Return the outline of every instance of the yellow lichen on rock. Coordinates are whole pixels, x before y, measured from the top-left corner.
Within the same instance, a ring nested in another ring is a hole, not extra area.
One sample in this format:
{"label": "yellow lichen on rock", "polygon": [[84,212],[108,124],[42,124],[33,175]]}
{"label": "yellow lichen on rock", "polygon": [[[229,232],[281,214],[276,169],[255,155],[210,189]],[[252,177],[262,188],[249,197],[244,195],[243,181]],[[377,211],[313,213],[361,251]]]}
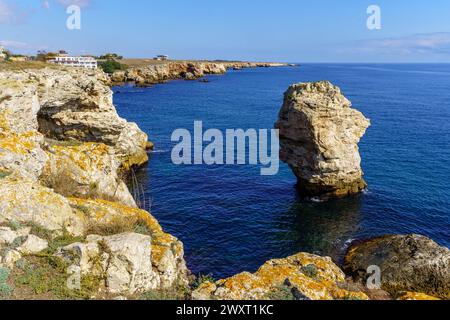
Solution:
{"label": "yellow lichen on rock", "polygon": [[404,292],[400,297],[398,300],[421,300],[425,301],[429,300],[434,301],[441,300],[441,299],[427,295],[423,293],[409,292]]}
{"label": "yellow lichen on rock", "polygon": [[[183,245],[178,239],[164,231],[158,222],[149,212],[117,203],[104,200],[99,200],[71,198],[69,200],[74,210],[83,213],[87,220],[87,231],[96,234],[96,228],[105,229],[109,227],[113,230],[117,228],[118,233],[129,231],[142,232],[151,236],[152,256],[152,264],[160,275],[162,287],[170,287],[176,281],[187,282],[187,270],[184,260],[184,250]],[[89,231],[89,226],[93,226],[93,230]],[[145,230],[138,230],[141,228]]]}
{"label": "yellow lichen on rock", "polygon": [[78,236],[82,235],[85,231],[84,226],[83,216],[73,211],[68,202],[67,199],[53,192],[53,190],[46,188],[33,181],[24,179],[13,174],[1,180],[0,189],[0,220],[5,221],[14,221],[29,224],[34,224],[52,232],[61,233],[65,231],[73,235]]}
{"label": "yellow lichen on rock", "polygon": [[215,284],[209,283],[202,284],[193,294],[193,298],[200,299],[248,300],[254,300],[269,299],[270,295],[281,287],[285,287],[289,290],[294,290],[293,298],[300,298],[316,300],[351,299],[356,299],[367,300],[368,298],[363,292],[353,292],[340,288],[340,284],[345,282],[345,275],[329,258],[325,258],[305,253],[300,253],[285,259],[278,259],[269,261],[262,266],[257,272],[253,274],[245,272],[224,280],[219,280]]}
{"label": "yellow lichen on rock", "polygon": [[46,152],[49,159],[46,163],[40,179],[45,186],[52,188],[57,192],[65,196],[72,197],[102,199],[113,201],[117,201],[126,205],[135,207],[136,204],[127,187],[118,174],[120,163],[116,156],[113,148],[101,143],[81,143],[74,145],[58,145],[48,146]]}

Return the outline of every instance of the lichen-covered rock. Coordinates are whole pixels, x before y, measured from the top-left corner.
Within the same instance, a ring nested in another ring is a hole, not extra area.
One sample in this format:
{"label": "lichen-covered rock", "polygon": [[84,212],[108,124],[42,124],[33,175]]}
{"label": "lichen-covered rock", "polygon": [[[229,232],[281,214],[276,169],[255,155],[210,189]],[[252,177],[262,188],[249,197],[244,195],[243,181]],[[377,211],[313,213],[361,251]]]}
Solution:
{"label": "lichen-covered rock", "polygon": [[350,249],[345,259],[344,269],[346,273],[352,276],[357,280],[364,280],[367,276],[366,271],[369,266],[378,266],[381,270],[381,282],[382,288],[395,296],[398,293],[403,291],[416,292],[421,292],[428,295],[450,300],[450,249],[440,246],[432,240],[420,235],[397,235],[382,237],[373,239],[359,243],[355,243]]}
{"label": "lichen-covered rock", "polygon": [[371,123],[360,112],[352,108],[351,102],[343,96],[339,88],[326,81],[312,83],[303,83],[292,85],[285,94],[284,103],[280,112],[278,121],[275,126],[280,130],[280,158],[290,166],[298,180],[298,189],[307,196],[325,198],[340,197],[358,193],[366,188],[361,167],[361,158],[359,152],[358,143]]}
{"label": "lichen-covered rock", "polygon": [[38,237],[34,235],[31,234],[26,237],[26,239],[16,250],[23,255],[28,255],[40,253],[48,248],[48,241],[41,239]]}
{"label": "lichen-covered rock", "polygon": [[44,137],[36,131],[25,131],[23,127],[18,126],[14,129],[13,127],[15,122],[12,117],[12,113],[7,111],[3,112],[0,111],[0,171],[7,172],[13,172],[28,179],[37,180],[42,171],[44,165],[47,160],[47,156],[41,147]]}
{"label": "lichen-covered rock", "polygon": [[68,146],[55,145],[47,148],[48,161],[46,163],[40,178],[41,183],[61,194],[67,197],[88,198],[94,198],[116,201],[135,208],[136,204],[126,185],[118,175],[120,164],[113,149],[103,144],[95,143],[83,143],[78,145]]}
{"label": "lichen-covered rock", "polygon": [[422,293],[410,292],[406,292],[402,293],[398,300],[407,301],[416,301],[414,300],[423,301],[436,301],[441,299],[439,299]]}
{"label": "lichen-covered rock", "polygon": [[278,291],[283,291],[290,296],[285,298],[311,300],[369,299],[363,292],[354,292],[342,289],[340,285],[345,283],[345,275],[330,259],[306,253],[299,253],[299,254],[283,259],[272,260],[264,264],[257,272],[253,274],[245,272],[224,280],[220,280],[215,283],[208,282],[203,284],[191,294],[195,300],[217,299],[226,300],[269,300],[275,296],[277,300]]}
{"label": "lichen-covered rock", "polygon": [[105,83],[107,79],[105,74],[99,71],[72,69],[53,69],[47,68],[38,70],[10,71],[0,73],[0,112],[5,111],[12,112],[17,127],[31,130],[36,129],[38,124],[39,131],[47,137],[59,140],[74,140],[86,142],[99,142],[114,147],[117,155],[125,167],[136,165],[141,165],[149,160],[145,148],[148,137],[133,123],[129,123],[118,116],[112,101],[112,91]]}
{"label": "lichen-covered rock", "polygon": [[73,211],[67,199],[49,189],[44,187],[33,181],[29,180],[19,179],[13,176],[1,179],[0,188],[0,223],[11,221],[29,224],[35,224],[49,231],[60,233],[65,231],[77,236],[83,234],[85,226],[83,219],[83,215]]}
{"label": "lichen-covered rock", "polygon": [[176,283],[187,283],[188,273],[184,258],[184,250],[183,245],[178,239],[171,235],[164,232],[157,220],[148,212],[113,202],[102,200],[91,200],[71,198],[70,202],[73,208],[88,219],[90,225],[105,227],[117,225],[121,228],[131,228],[134,230],[144,229],[145,232],[151,235],[151,260],[155,270],[159,277],[161,288],[169,288]]}
{"label": "lichen-covered rock", "polygon": [[77,270],[83,275],[93,275],[99,278],[108,293],[119,294],[133,294],[137,292],[143,292],[160,288],[160,282],[159,275],[153,271],[151,259],[151,237],[139,234],[131,233],[126,233],[103,237],[92,235],[88,237],[86,243],[75,243],[59,249],[56,255],[67,261],[71,266],[67,269],[71,272]]}

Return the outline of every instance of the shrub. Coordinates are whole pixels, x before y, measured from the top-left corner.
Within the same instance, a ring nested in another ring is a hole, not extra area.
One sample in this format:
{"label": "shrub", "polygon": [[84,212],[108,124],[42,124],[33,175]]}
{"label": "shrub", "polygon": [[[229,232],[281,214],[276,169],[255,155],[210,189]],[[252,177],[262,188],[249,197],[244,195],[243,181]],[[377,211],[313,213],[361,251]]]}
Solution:
{"label": "shrub", "polygon": [[115,72],[115,71],[124,70],[127,68],[122,64],[116,61],[110,60],[103,62],[99,65],[102,70],[106,73],[111,74]]}

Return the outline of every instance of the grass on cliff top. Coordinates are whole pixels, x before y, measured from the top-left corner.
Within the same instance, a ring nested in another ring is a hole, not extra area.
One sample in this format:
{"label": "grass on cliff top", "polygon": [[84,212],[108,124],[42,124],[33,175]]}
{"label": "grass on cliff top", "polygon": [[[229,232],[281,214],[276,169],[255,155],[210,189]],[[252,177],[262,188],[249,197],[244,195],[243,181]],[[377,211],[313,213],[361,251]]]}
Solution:
{"label": "grass on cliff top", "polygon": [[19,62],[14,62],[2,61],[4,62],[0,62],[0,71],[21,71],[33,69],[37,70],[47,68],[57,69],[61,69],[61,67],[59,66],[47,63],[35,61]]}

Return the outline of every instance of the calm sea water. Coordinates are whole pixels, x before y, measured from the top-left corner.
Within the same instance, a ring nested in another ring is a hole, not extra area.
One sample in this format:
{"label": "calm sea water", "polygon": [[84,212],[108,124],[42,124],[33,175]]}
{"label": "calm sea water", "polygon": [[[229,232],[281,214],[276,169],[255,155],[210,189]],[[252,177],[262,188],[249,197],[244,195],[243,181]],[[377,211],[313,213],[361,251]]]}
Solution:
{"label": "calm sea water", "polygon": [[[156,145],[150,164],[137,173],[148,197],[153,199],[152,212],[166,230],[184,242],[188,266],[195,273],[212,274],[218,278],[232,275],[242,271],[254,271],[268,259],[279,258],[303,251],[332,256],[338,263],[350,240],[388,234],[418,233],[428,236],[442,245],[450,246],[450,65],[407,65],[312,64],[294,67],[232,71],[222,76],[209,76],[211,83],[176,81],[148,88],[116,87],[115,103],[121,116],[138,123]],[[286,89],[293,82],[328,80],[339,86],[356,107],[372,120],[372,125],[360,144],[364,170],[369,187],[368,193],[350,198],[323,203],[306,202],[299,199],[294,188],[295,178],[288,167],[283,164],[278,175],[272,177],[260,176],[258,166],[174,166],[171,161],[171,149],[174,144],[169,140],[174,129],[183,128],[193,130],[194,120],[202,120],[206,128],[273,128]]]}

